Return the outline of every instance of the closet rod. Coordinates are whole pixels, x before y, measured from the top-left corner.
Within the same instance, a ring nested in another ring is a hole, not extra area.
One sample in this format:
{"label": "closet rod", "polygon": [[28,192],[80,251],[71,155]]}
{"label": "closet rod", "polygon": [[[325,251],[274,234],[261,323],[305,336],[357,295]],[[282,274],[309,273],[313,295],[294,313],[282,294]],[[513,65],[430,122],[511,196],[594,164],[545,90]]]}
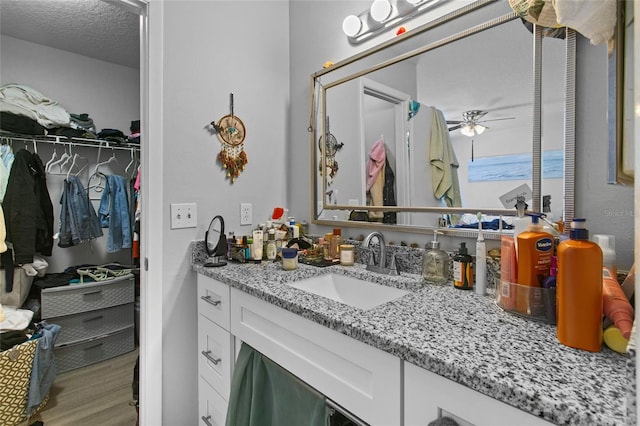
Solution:
{"label": "closet rod", "polygon": [[110,149],[131,151],[132,149],[139,152],[140,148],[140,144],[134,144],[130,143],[120,144],[106,140],[79,138],[71,138],[63,136],[50,135],[44,136],[42,135],[32,136],[4,134],[0,134],[0,140],[2,145],[15,141],[27,143],[44,143],[66,145],[74,147],[106,148]]}

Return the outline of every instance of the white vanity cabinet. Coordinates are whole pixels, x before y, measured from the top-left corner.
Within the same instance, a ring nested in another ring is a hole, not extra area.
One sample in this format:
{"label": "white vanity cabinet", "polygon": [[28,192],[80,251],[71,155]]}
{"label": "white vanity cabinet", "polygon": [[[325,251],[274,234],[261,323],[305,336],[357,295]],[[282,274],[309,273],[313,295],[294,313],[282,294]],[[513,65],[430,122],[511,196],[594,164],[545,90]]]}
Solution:
{"label": "white vanity cabinet", "polygon": [[372,425],[401,425],[401,360],[389,354],[281,308],[236,289],[232,287],[231,332],[236,338],[245,342],[359,418]]}
{"label": "white vanity cabinet", "polygon": [[198,418],[201,425],[224,425],[226,416],[234,359],[234,350],[233,337],[229,331],[230,317],[230,290],[229,286],[198,273],[197,277],[198,317],[198,387],[199,409]]}
{"label": "white vanity cabinet", "polygon": [[472,425],[504,426],[551,425],[551,423],[450,380],[439,375],[409,363],[404,362],[404,406],[405,426],[426,426],[432,421],[440,417],[451,417],[462,426]]}

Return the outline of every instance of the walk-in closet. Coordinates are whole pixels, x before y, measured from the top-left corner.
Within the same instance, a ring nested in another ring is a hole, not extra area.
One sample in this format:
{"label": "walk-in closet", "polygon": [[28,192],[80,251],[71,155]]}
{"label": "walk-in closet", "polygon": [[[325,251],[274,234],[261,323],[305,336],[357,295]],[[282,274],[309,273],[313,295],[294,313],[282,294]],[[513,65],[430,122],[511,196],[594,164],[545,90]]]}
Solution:
{"label": "walk-in closet", "polygon": [[[3,346],[0,356],[0,376],[7,377],[18,370],[16,359],[38,359],[43,364],[43,341],[53,336],[56,372],[46,378],[53,382],[34,407],[29,378],[11,378],[24,389],[11,388],[0,379],[1,395],[0,424],[42,424],[49,426],[76,424],[136,425],[137,362],[140,338],[140,247],[142,142],[140,124],[143,113],[140,100],[140,16],[127,2],[115,0],[0,0],[0,188],[8,247],[2,255],[2,308],[0,318]],[[14,321],[24,310],[33,312],[33,318],[25,318],[27,341],[5,349],[5,332],[22,332],[22,323]],[[26,404],[33,415],[19,421],[4,409],[13,400],[12,404]],[[22,239],[25,219],[37,222],[36,247]],[[36,194],[38,212],[34,216],[17,193],[25,191]],[[32,180],[18,178],[18,166],[33,171]],[[44,188],[30,190],[28,182],[36,181],[43,175]],[[14,291],[21,283],[28,287],[22,296]],[[39,243],[42,234],[50,243],[48,248]],[[41,226],[40,217],[50,217],[52,222]],[[37,349],[26,349],[30,340]]]}

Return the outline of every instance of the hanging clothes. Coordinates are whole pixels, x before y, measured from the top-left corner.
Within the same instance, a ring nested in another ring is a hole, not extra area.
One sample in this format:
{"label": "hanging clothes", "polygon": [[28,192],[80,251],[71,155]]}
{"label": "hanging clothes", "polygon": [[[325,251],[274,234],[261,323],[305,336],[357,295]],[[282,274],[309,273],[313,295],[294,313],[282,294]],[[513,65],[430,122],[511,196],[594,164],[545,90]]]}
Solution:
{"label": "hanging clothes", "polygon": [[[386,152],[384,141],[380,138],[370,149],[367,164],[367,177],[366,181],[367,187],[367,205],[376,206],[380,206],[384,205],[383,194],[385,178]],[[380,221],[383,217],[383,212],[377,211],[369,211],[369,219]]]}
{"label": "hanging clothes", "polygon": [[428,160],[431,165],[433,195],[438,199],[443,199],[448,207],[461,207],[462,203],[461,198],[457,170],[459,166],[456,156],[451,144],[449,132],[444,115],[440,110],[432,107],[432,114],[433,114],[429,146],[429,156]]}
{"label": "hanging clothes", "polygon": [[[396,206],[397,204],[395,194],[395,175],[393,170],[387,158],[385,161],[384,174],[383,197],[383,205],[388,206]],[[383,223],[388,224],[397,224],[397,212],[383,212]]]}
{"label": "hanging clothes", "polygon": [[16,264],[32,263],[35,252],[51,257],[53,245],[53,207],[47,187],[44,166],[39,156],[23,148],[16,153],[11,169],[3,202],[3,206],[6,230],[6,241],[11,242],[15,253],[14,258]]}
{"label": "hanging clothes", "polygon": [[64,248],[72,247],[85,241],[104,236],[95,210],[92,205],[81,181],[77,176],[69,176],[69,180],[65,180],[63,193],[61,198],[60,229],[58,246]]}
{"label": "hanging clothes", "polygon": [[107,253],[113,253],[125,248],[131,248],[132,242],[131,224],[129,216],[129,204],[128,200],[126,179],[122,176],[116,175],[109,175],[102,195],[98,212],[101,226],[109,229],[107,244]]}

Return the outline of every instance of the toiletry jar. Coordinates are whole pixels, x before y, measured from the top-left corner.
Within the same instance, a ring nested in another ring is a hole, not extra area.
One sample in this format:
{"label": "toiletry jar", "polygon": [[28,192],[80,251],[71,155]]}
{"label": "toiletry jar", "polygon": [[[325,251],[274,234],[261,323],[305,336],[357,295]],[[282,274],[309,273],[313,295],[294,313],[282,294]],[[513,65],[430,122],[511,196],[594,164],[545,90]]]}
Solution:
{"label": "toiletry jar", "polygon": [[496,303],[502,309],[510,313],[534,320],[551,324],[556,324],[556,287],[547,288],[527,286],[500,280],[497,282]]}

